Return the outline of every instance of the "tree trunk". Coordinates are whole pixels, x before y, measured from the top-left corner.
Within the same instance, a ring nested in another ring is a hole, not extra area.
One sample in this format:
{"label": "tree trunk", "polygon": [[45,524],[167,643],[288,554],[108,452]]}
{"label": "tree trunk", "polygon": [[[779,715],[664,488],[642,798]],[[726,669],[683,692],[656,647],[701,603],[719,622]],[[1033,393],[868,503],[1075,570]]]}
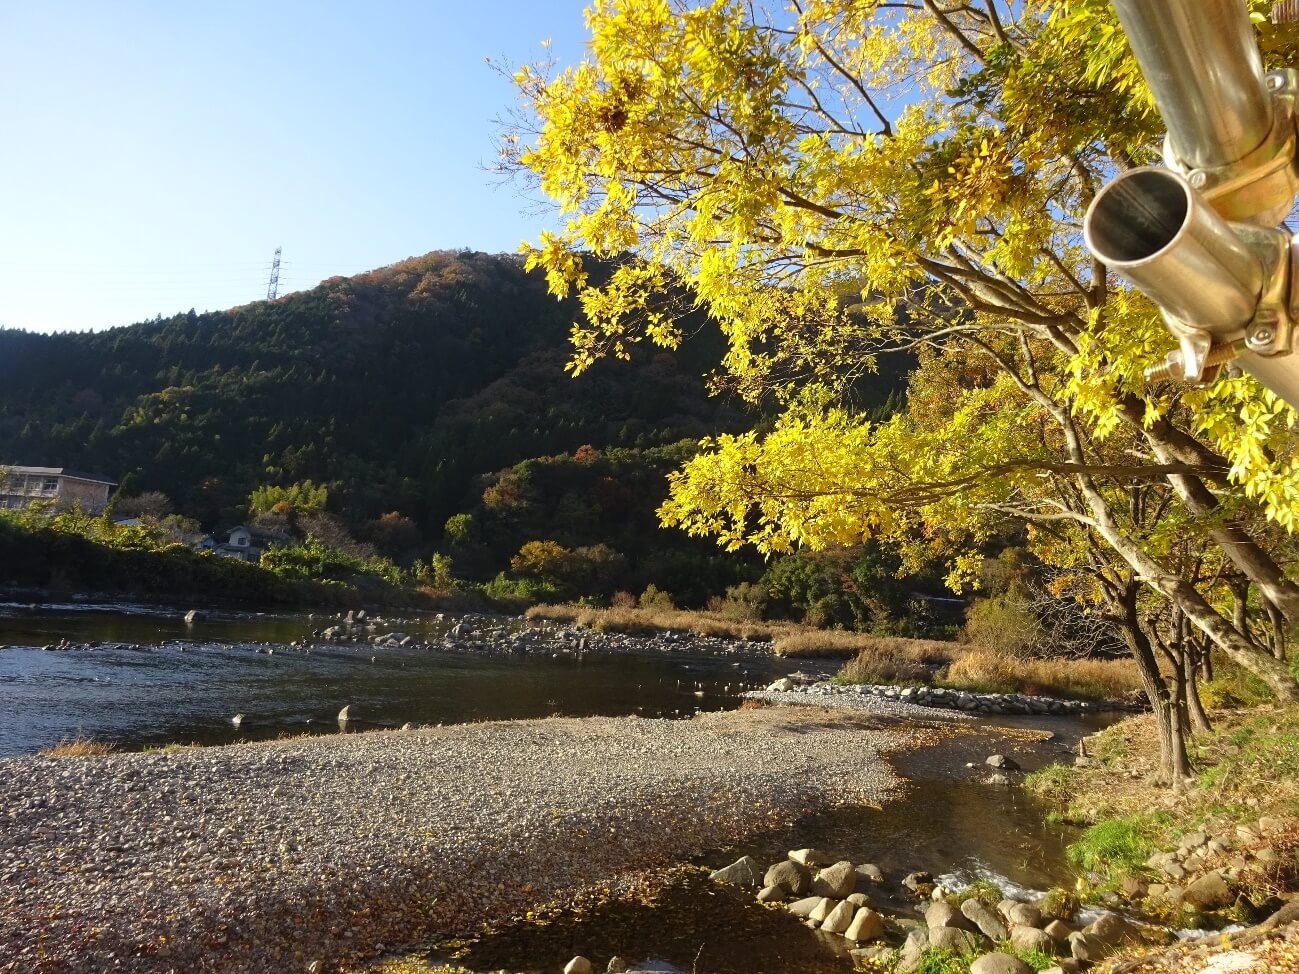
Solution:
{"label": "tree trunk", "polygon": [[[1093,515],[1093,526],[1110,547],[1150,586],[1164,596],[1232,659],[1267,683],[1280,703],[1299,704],[1299,686],[1285,665],[1258,647],[1246,636],[1240,633],[1212,607],[1194,585],[1184,577],[1168,571],[1152,556],[1125,534],[1116,523],[1106,500],[1086,475],[1078,475],[1076,481]],[[1076,440],[1072,445],[1076,461],[1084,456]],[[1066,428],[1066,435],[1074,439],[1077,434]]]}
{"label": "tree trunk", "polygon": [[1200,697],[1198,686],[1198,672],[1200,668],[1200,657],[1208,652],[1195,639],[1188,642],[1187,651],[1183,658],[1187,701],[1192,731],[1199,733],[1208,733],[1212,731],[1212,725]]}
{"label": "tree trunk", "polygon": [[1283,615],[1275,605],[1265,598],[1263,603],[1268,615],[1271,628],[1269,640],[1273,657],[1282,662],[1286,662],[1287,658],[1286,649],[1286,624]]}
{"label": "tree trunk", "polygon": [[1138,584],[1130,578],[1123,587],[1110,593],[1117,615],[1117,621],[1137,665],[1143,687],[1155,718],[1159,736],[1160,752],[1160,781],[1171,785],[1181,780],[1178,771],[1190,765],[1185,753],[1185,743],[1174,731],[1177,712],[1161,674],[1151,643],[1141,625],[1137,609]]}

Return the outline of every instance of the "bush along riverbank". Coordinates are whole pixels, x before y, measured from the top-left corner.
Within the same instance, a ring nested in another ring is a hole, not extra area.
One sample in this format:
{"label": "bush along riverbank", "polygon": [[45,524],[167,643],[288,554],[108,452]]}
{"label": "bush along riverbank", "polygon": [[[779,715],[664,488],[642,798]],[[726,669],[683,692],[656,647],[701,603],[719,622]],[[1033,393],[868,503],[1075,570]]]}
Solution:
{"label": "bush along riverbank", "polygon": [[1213,711],[1214,730],[1196,736],[1193,757],[1197,774],[1174,790],[1155,781],[1159,765],[1157,735],[1151,714],[1129,718],[1086,740],[1073,766],[1053,765],[1028,777],[1026,787],[1055,802],[1061,819],[1087,829],[1069,852],[1081,875],[1079,893],[1139,918],[1183,931],[1217,931],[1170,948],[1128,948],[1106,968],[1119,973],[1199,969],[1203,957],[1231,950],[1239,954],[1230,970],[1299,970],[1299,707]]}

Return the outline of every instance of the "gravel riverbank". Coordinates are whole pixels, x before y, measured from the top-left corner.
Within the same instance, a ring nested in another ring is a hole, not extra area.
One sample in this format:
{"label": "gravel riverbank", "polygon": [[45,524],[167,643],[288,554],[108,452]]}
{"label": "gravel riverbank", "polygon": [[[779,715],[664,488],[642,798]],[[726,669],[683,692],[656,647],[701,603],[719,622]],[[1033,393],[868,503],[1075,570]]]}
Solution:
{"label": "gravel riverbank", "polygon": [[799,707],[710,714],[680,721],[629,718],[545,719],[85,758],[19,758],[0,761],[0,791],[6,796],[0,836],[0,972],[177,971],[334,971],[434,932],[457,931],[624,871],[675,862],[838,801],[879,802],[898,784],[880,753],[932,740],[944,731],[884,707],[873,713],[830,712]]}

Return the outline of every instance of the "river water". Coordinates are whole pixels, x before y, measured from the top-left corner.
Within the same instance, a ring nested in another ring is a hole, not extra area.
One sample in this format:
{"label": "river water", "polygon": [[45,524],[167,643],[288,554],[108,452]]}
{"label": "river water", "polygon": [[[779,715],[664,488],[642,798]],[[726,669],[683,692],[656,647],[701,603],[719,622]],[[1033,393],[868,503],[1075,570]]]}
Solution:
{"label": "river water", "polygon": [[[568,715],[688,716],[699,710],[734,709],[743,691],[765,683],[792,667],[754,655],[741,660],[683,654],[603,655],[556,650],[509,657],[354,645],[290,646],[337,620],[303,614],[213,613],[207,620],[187,626],[180,610],[121,604],[96,606],[6,603],[0,611],[0,756],[30,753],[72,737],[89,737],[132,749],[176,743],[220,744],[302,733],[339,733],[338,712],[349,706],[349,732],[380,727]],[[399,629],[422,639],[436,639],[457,620],[389,619],[383,629]],[[44,650],[64,641],[79,648]],[[244,715],[238,727],[231,722],[236,713]]]}
{"label": "river water", "polygon": [[[555,642],[554,650],[503,656],[345,645],[292,646],[338,620],[309,614],[218,613],[188,626],[181,610],[137,605],[32,604],[0,602],[0,756],[27,754],[77,735],[112,742],[127,750],[178,743],[222,744],[291,734],[345,732],[336,719],[343,705],[360,717],[345,729],[566,715],[628,715],[687,717],[700,710],[733,709],[746,689],[765,684],[794,665],[755,653],[737,658],[671,653],[578,656]],[[834,849],[856,861],[874,861],[895,878],[915,868],[949,874],[949,886],[992,874],[1009,890],[1071,883],[1063,852],[1067,833],[1043,824],[1043,811],[1019,789],[982,784],[982,758],[998,745],[995,726],[979,733],[901,755],[894,761],[908,783],[902,795],[880,808],[841,806],[710,854],[702,862],[715,867],[745,853],[770,863],[792,848],[810,845]],[[665,907],[647,911],[627,908],[615,919],[600,910],[564,929],[563,943],[538,942],[535,927],[509,928],[474,945],[466,959],[476,969],[527,969],[541,959],[560,967],[579,943],[594,951],[605,939],[622,951],[667,954],[687,971],[705,939],[710,971],[763,974],[797,968],[811,972],[851,970],[840,940],[813,935],[780,911],[754,911],[750,898],[696,885],[671,892]],[[1018,756],[1030,769],[1067,754],[1074,741],[1106,718],[1007,718],[1006,723],[1052,730],[1056,740]],[[456,623],[456,619],[390,619],[384,625],[432,642]],[[914,909],[902,896],[879,904],[903,913]],[[737,925],[734,937],[717,929],[718,920]],[[682,917],[709,918],[704,932]]]}

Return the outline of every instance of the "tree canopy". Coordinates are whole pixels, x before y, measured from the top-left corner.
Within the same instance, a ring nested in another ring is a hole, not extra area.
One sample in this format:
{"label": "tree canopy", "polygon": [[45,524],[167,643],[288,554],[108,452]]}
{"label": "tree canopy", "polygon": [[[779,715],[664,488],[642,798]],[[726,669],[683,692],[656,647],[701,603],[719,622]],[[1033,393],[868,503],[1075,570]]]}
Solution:
{"label": "tree canopy", "polygon": [[[1036,554],[1091,581],[1090,596],[1100,602],[1138,582],[1151,604],[1168,605],[1287,700],[1299,700],[1299,688],[1249,620],[1232,615],[1227,579],[1244,578],[1255,602],[1299,622],[1299,588],[1289,575],[1299,500],[1294,412],[1247,377],[1193,390],[1142,376],[1172,345],[1152,305],[1091,258],[1081,241],[1081,214],[1096,191],[1114,172],[1158,160],[1160,122],[1107,2],[958,3],[800,0],[779,9],[737,0],[596,0],[588,12],[589,54],[576,66],[526,65],[515,75],[522,101],[517,129],[504,137],[504,167],[534,176],[564,214],[563,225],[525,248],[556,294],[576,293],[586,315],[573,328],[573,372],[648,340],[671,348],[682,340],[681,314],[697,303],[722,328],[728,350],[716,384],[783,405],[771,429],[713,439],[675,475],[662,520],[733,547],[752,543],[768,553],[881,537],[918,552],[944,547],[955,587],[973,583],[977,543],[1008,518],[1028,520]],[[872,422],[853,399],[882,357],[905,352],[919,356],[904,413]],[[1259,24],[1265,59],[1291,64],[1299,53],[1294,33]],[[631,255],[601,281],[590,276],[587,255]]]}

